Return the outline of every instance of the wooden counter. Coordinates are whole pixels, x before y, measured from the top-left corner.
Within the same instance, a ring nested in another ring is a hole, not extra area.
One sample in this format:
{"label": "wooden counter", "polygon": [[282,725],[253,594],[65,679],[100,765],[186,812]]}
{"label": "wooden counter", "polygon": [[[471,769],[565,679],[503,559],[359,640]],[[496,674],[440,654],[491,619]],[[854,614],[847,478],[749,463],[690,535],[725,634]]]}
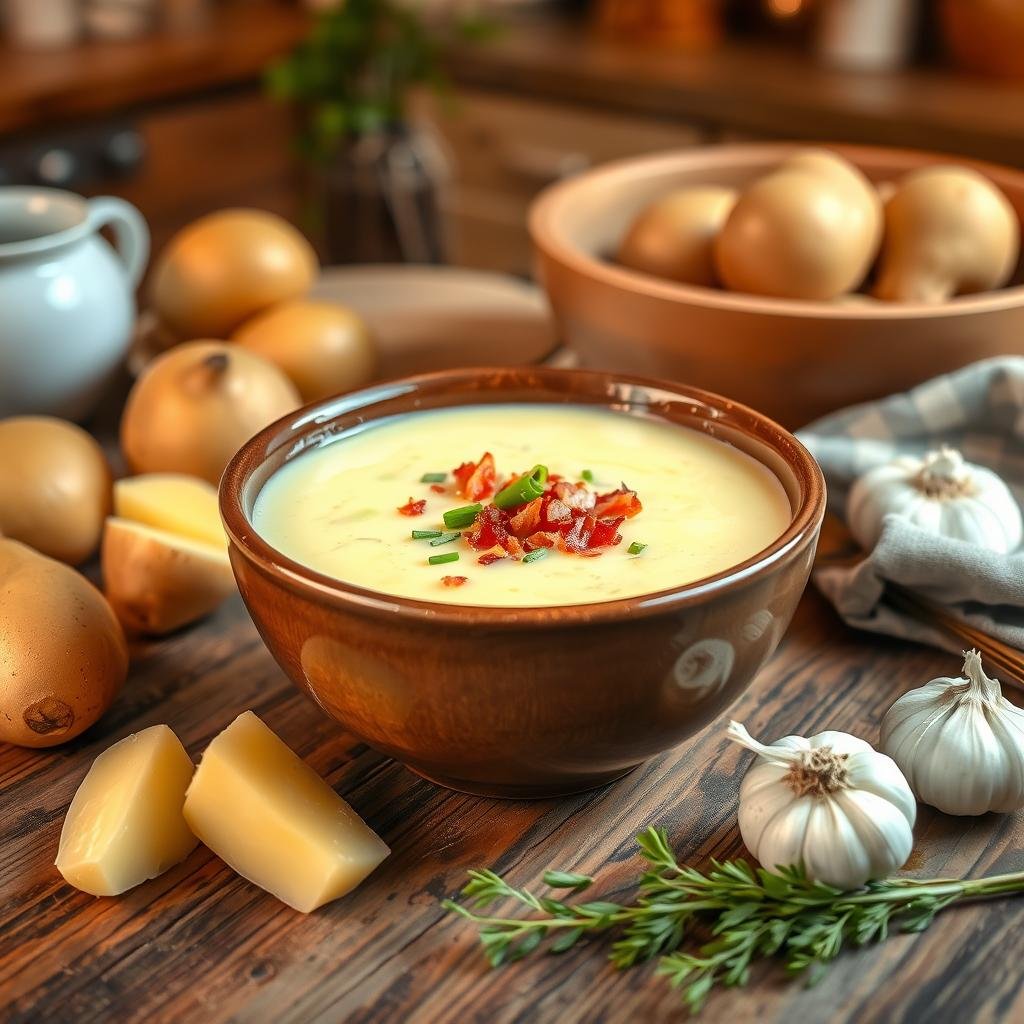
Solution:
{"label": "wooden counter", "polygon": [[[110,712],[80,739],[49,751],[0,746],[0,1017],[7,1023],[218,1024],[229,1020],[273,1024],[582,1024],[689,1020],[676,995],[649,965],[620,973],[607,964],[607,943],[582,944],[561,957],[539,957],[495,971],[486,965],[473,927],[440,909],[440,900],[457,892],[471,866],[506,871],[513,884],[535,887],[548,866],[596,874],[593,898],[626,896],[641,866],[632,836],[652,822],[664,825],[683,864],[746,855],[736,827],[737,786],[751,756],[724,741],[726,719],[734,716],[765,740],[835,728],[875,740],[881,716],[899,692],[959,667],[953,656],[845,629],[817,594],[808,592],[779,651],[735,707],[694,738],[604,789],[559,800],[508,802],[470,797],[438,788],[354,740],[290,685],[269,655],[237,599],[214,618],[160,642],[134,644],[131,678]],[[53,866],[64,811],[93,758],[113,741],[154,723],[170,723],[193,756],[245,708],[252,708],[361,813],[394,853],[356,892],[307,916],[297,913],[236,875],[201,845],[182,865],[118,898],[97,899],[67,887]],[[844,955],[813,990],[788,982],[780,964],[758,966],[748,989],[714,992],[701,1020],[862,1024],[875,1021],[994,1022],[1024,1019],[1019,965],[1024,959],[1024,897],[947,910],[923,936],[897,935],[883,945]],[[979,875],[1024,869],[1021,814],[954,819],[921,806],[909,872],[921,876]]]}

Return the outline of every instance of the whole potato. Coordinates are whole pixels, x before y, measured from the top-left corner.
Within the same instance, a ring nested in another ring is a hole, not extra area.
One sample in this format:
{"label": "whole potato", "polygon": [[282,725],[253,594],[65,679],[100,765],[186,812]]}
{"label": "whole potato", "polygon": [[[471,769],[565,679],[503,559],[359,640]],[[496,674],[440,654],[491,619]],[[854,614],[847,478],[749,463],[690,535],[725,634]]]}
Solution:
{"label": "whole potato", "polygon": [[345,306],[323,301],[294,301],[279,304],[245,322],[232,336],[232,341],[268,359],[280,368],[296,386],[305,403],[359,387],[372,379],[376,370],[376,350],[368,328],[356,312]]}
{"label": "whole potato", "polygon": [[632,269],[678,282],[712,287],[717,284],[713,256],[714,240],[736,201],[737,193],[731,189],[714,186],[703,186],[676,189],[645,207],[635,219],[621,242],[617,256],[619,262]]}
{"label": "whole potato", "polygon": [[957,296],[996,289],[1008,283],[1019,261],[1021,226],[1016,212],[1002,191],[980,173],[964,166],[931,166],[911,172],[898,182],[885,204],[885,233],[876,284],[873,293],[878,300],[935,303]]}
{"label": "whole potato", "polygon": [[128,666],[128,652],[121,627],[103,596],[80,573],[15,541],[0,538],[0,741],[31,747],[49,747],[74,738],[98,720],[113,701],[124,682]]}
{"label": "whole potato", "polygon": [[127,399],[120,426],[121,447],[133,473],[177,472],[199,477],[217,485],[227,463],[244,442],[268,424],[299,406],[301,398],[293,385],[275,365],[237,345],[216,341],[195,341],[176,346],[150,363],[136,382]]}
{"label": "whole potato", "polygon": [[77,564],[88,558],[98,546],[104,520],[111,507],[111,473],[101,448],[93,438],[78,426],[65,421],[48,417],[15,417],[0,421],[0,534],[23,542],[45,554],[71,564]]}
{"label": "whole potato", "polygon": [[319,271],[316,253],[302,234],[283,218],[266,211],[250,209],[227,209],[202,217],[175,234],[155,263],[150,288],[151,302],[159,319],[181,338],[227,337],[238,325],[257,312],[279,302],[306,294]]}
{"label": "whole potato", "polygon": [[856,168],[830,153],[811,151],[798,154],[744,190],[717,237],[715,245],[715,264],[722,282],[731,290],[775,297],[828,301],[857,288],[865,278],[878,252],[882,226],[881,203],[877,194]]}

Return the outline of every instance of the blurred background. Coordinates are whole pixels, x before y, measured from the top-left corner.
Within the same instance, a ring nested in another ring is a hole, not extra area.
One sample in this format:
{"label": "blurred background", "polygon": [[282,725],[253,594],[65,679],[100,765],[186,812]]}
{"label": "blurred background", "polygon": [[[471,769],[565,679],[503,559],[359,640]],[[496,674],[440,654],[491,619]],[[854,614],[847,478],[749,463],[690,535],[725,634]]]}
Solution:
{"label": "blurred background", "polygon": [[286,0],[0,0],[4,31],[0,48],[0,184],[50,185],[88,195],[115,194],[137,205],[149,223],[156,253],[182,224],[224,206],[254,206],[277,212],[303,227],[327,262],[434,261],[526,275],[532,263],[525,216],[530,199],[552,181],[615,158],[722,141],[788,139],[869,143],[930,149],[1024,167],[1024,2],[1009,0],[513,0],[485,3]]}

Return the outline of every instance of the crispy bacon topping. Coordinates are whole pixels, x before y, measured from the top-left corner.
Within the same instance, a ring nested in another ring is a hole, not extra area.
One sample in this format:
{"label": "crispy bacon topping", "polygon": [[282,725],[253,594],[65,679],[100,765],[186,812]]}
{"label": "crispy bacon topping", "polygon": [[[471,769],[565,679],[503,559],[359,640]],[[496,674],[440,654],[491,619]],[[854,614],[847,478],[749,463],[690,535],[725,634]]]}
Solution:
{"label": "crispy bacon topping", "polygon": [[446,575],[440,580],[445,587],[459,587],[468,582],[468,578],[464,576]]}
{"label": "crispy bacon topping", "polygon": [[404,516],[413,517],[422,515],[426,506],[426,499],[414,500],[411,496],[405,505],[398,507],[397,511]]}
{"label": "crispy bacon topping", "polygon": [[494,459],[492,453],[486,452],[477,463],[467,462],[454,469],[453,474],[456,481],[457,492],[471,502],[482,501],[492,496],[497,488],[497,479]]}
{"label": "crispy bacon topping", "polygon": [[[637,494],[624,484],[614,491],[598,494],[584,481],[573,482],[557,474],[550,474],[542,495],[525,504],[506,508],[486,503],[463,535],[470,547],[479,554],[478,564],[486,566],[506,558],[517,560],[541,548],[588,557],[597,557],[605,550],[622,542],[620,528],[623,522],[643,510]],[[511,477],[503,483],[499,480],[492,453],[486,451],[478,462],[465,462],[453,471],[456,493],[468,501],[482,503],[523,474]],[[399,510],[402,514],[412,516],[422,514],[426,503],[411,500]],[[445,586],[461,586],[466,577],[444,577]],[[450,493],[435,483],[430,489],[436,493]]]}
{"label": "crispy bacon topping", "polygon": [[635,492],[629,489],[623,484],[617,490],[596,496],[594,512],[598,517],[621,516],[625,518],[631,518],[642,511],[642,505]]}

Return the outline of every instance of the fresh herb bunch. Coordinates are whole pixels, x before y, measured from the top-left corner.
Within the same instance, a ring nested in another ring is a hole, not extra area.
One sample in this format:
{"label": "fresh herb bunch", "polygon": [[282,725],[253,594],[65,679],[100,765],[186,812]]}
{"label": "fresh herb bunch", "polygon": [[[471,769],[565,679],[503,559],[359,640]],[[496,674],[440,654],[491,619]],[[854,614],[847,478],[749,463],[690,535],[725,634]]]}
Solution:
{"label": "fresh herb bunch", "polygon": [[[1024,892],[1024,872],[973,880],[892,878],[848,893],[808,879],[799,867],[754,870],[743,860],[715,862],[707,873],[679,865],[669,846],[666,830],[650,827],[636,838],[641,853],[651,866],[640,878],[637,899],[627,904],[604,901],[570,902],[544,897],[513,887],[493,871],[473,870],[462,893],[476,909],[500,900],[513,899],[541,915],[526,918],[485,916],[447,899],[442,906],[477,924],[484,951],[493,967],[520,959],[542,947],[549,953],[564,953],[586,936],[615,929],[619,934],[608,955],[616,968],[627,968],[660,956],[656,973],[678,988],[691,1011],[698,1013],[714,985],[739,986],[747,984],[753,961],[783,955],[789,972],[804,975],[812,984],[846,944],[860,946],[885,939],[892,927],[909,933],[926,930],[938,912],[963,899]],[[579,894],[594,882],[589,876],[550,870],[543,877],[547,887]],[[697,923],[709,928],[711,938],[691,953],[678,949]]]}
{"label": "fresh herb bunch", "polygon": [[454,2],[447,16],[430,22],[407,0],[342,0],[318,15],[308,37],[288,56],[267,68],[266,83],[272,97],[297,105],[301,110],[298,143],[301,155],[314,163],[328,159],[345,140],[389,128],[404,120],[407,97],[412,86],[425,84],[443,92],[447,85],[441,66],[441,47],[446,38],[481,39],[495,32],[495,24],[475,10],[475,5]]}

